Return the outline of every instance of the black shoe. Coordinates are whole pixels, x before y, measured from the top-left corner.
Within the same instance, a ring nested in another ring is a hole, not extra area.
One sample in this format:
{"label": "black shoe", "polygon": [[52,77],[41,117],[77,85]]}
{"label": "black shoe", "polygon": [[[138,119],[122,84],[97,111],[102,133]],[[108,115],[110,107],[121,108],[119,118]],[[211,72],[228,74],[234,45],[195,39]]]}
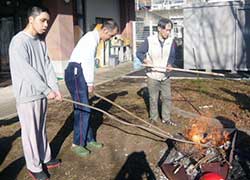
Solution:
{"label": "black shoe", "polygon": [[162,123],[167,124],[172,126],[176,126],[178,125],[174,122],[170,120],[162,120]]}
{"label": "black shoe", "polygon": [[49,180],[49,178],[45,172],[43,171],[35,173],[35,172],[28,171],[28,173],[32,178],[34,180]]}
{"label": "black shoe", "polygon": [[57,159],[51,159],[49,162],[45,163],[44,164],[45,168],[50,169],[58,167],[61,165],[61,160]]}

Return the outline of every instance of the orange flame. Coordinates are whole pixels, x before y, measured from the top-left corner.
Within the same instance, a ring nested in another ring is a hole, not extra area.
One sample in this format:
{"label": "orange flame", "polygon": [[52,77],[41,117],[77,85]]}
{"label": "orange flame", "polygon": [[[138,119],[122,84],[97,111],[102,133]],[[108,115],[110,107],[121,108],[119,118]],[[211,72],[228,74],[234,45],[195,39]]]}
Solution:
{"label": "orange flame", "polygon": [[222,125],[219,123],[214,121],[214,123],[210,117],[210,119],[206,117],[202,116],[201,117],[191,120],[192,124],[190,128],[187,129],[187,133],[186,134],[188,139],[193,141],[193,142],[205,144],[206,143],[208,143],[214,146],[218,146],[222,145],[227,141],[229,140],[229,133],[223,129]]}

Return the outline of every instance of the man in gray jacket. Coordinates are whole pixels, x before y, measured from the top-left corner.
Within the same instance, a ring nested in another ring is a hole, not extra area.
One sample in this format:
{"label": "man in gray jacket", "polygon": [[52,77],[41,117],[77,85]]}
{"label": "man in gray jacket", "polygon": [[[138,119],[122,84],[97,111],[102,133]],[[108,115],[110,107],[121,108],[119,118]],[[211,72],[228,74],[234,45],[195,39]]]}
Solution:
{"label": "man in gray jacket", "polygon": [[28,23],[24,30],[15,35],[12,39],[9,48],[10,66],[13,89],[16,100],[16,107],[21,126],[22,132],[21,134],[24,154],[29,175],[36,180],[44,180],[49,179],[47,174],[44,172],[44,168],[52,168],[60,165],[60,161],[56,159],[51,159],[51,152],[47,138],[45,129],[47,110],[47,100],[50,99],[62,100],[61,95],[58,88],[57,81],[51,62],[48,56],[47,48],[44,40],[42,40],[41,35],[45,33],[48,27],[49,15],[48,8],[35,6],[28,10]]}

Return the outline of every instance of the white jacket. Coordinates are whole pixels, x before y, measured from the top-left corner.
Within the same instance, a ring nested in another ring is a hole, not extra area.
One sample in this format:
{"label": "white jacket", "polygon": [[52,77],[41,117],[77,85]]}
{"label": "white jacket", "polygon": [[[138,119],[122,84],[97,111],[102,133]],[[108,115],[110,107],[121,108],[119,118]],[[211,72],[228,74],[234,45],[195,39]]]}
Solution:
{"label": "white jacket", "polygon": [[[168,66],[168,61],[173,41],[173,38],[170,36],[164,41],[163,46],[162,48],[161,45],[159,41],[158,34],[157,34],[147,37],[149,46],[147,57],[148,60],[149,58],[152,62],[152,65],[156,67],[166,68],[167,64]],[[147,76],[153,79],[158,80],[163,80],[167,78],[168,78],[168,73],[161,72],[157,72],[157,70],[161,70],[163,69],[152,68],[152,71],[148,72],[147,71]]]}

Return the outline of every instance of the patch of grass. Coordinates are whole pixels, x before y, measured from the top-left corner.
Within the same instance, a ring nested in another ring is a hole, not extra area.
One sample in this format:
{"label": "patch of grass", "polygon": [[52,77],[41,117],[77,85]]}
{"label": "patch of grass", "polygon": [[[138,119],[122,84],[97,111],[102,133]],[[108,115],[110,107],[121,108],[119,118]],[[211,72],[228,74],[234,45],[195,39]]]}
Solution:
{"label": "patch of grass", "polygon": [[206,94],[211,91],[209,87],[209,83],[208,82],[203,80],[204,79],[194,79],[196,80],[191,80],[190,87],[192,87],[192,86],[198,89],[199,93],[204,93]]}

